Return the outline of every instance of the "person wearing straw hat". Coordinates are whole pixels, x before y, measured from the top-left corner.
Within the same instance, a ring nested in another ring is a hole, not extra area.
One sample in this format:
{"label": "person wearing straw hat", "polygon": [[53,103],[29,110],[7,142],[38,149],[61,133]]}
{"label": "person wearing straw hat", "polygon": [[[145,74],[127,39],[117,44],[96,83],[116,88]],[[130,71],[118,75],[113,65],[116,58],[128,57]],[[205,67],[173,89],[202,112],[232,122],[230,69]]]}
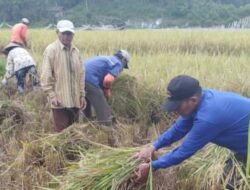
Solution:
{"label": "person wearing straw hat", "polygon": [[47,47],[44,52],[42,64],[41,81],[41,85],[45,93],[47,93],[50,101],[54,120],[54,131],[59,132],[65,129],[78,120],[79,115],[79,111],[85,107],[86,103],[85,104],[84,77],[84,72],[82,68],[80,57],[80,52],[72,43],[74,37],[75,31],[74,25],[71,21],[67,20],[60,20],[57,24],[57,31],[58,39]]}
{"label": "person wearing straw hat", "polygon": [[[220,91],[208,89],[202,89],[198,80],[190,76],[184,75],[179,75],[171,80],[167,88],[167,95],[168,97],[164,106],[165,111],[170,112],[176,112],[180,114],[180,116],[175,123],[158,138],[152,145],[147,147],[134,155],[134,159],[141,159],[147,162],[138,167],[136,174],[136,181],[145,180],[149,171],[149,166],[148,162],[156,151],[164,147],[167,147],[185,137],[181,144],[178,147],[155,160],[151,162],[152,168],[156,170],[163,168],[167,168],[179,164],[193,155],[207,144],[210,142],[229,149],[234,153],[234,157],[245,166],[247,158],[248,132],[250,108],[250,99],[234,93]],[[226,174],[229,169],[233,167],[232,160],[229,159],[226,163],[224,173]],[[233,185],[230,180],[226,187],[232,189]]]}
{"label": "person wearing straw hat", "polygon": [[14,43],[19,44],[21,46],[22,46],[26,47],[27,45],[27,37],[29,21],[27,18],[22,18],[21,22],[17,24],[16,24],[12,27],[11,34],[11,39],[10,41]]}
{"label": "person wearing straw hat", "polygon": [[85,116],[89,119],[92,119],[91,106],[93,106],[95,110],[98,123],[102,125],[108,126],[112,125],[111,113],[111,109],[105,97],[109,98],[111,95],[111,86],[115,79],[120,73],[124,68],[128,70],[128,63],[130,59],[129,53],[125,50],[120,50],[116,51],[113,55],[109,56],[97,56],[89,59],[83,63],[83,67],[86,73],[85,82],[86,98],[87,102],[87,106],[84,112]]}
{"label": "person wearing straw hat", "polygon": [[33,89],[36,89],[39,85],[39,79],[37,73],[36,67],[36,63],[27,50],[22,47],[18,44],[11,42],[3,49],[3,52],[7,57],[6,72],[2,81],[1,81],[4,86],[6,86],[8,82],[8,80],[14,76],[15,74],[17,81],[17,89],[20,94],[24,94],[25,79],[27,74],[29,74],[32,84]]}

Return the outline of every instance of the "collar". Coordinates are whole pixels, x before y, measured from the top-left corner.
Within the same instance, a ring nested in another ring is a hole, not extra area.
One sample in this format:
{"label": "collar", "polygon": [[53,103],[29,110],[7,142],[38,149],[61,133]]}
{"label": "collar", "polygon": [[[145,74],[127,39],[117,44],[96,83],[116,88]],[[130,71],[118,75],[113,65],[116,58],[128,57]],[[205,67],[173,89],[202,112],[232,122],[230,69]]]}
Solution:
{"label": "collar", "polygon": [[121,60],[117,57],[113,55],[109,56],[111,60],[115,61],[114,62],[119,64],[123,66],[124,68],[124,65]]}
{"label": "collar", "polygon": [[[59,39],[58,38],[57,42],[61,50],[62,50],[69,48],[64,45],[64,43],[63,45]],[[77,48],[72,44],[70,47],[70,51],[74,50]]]}

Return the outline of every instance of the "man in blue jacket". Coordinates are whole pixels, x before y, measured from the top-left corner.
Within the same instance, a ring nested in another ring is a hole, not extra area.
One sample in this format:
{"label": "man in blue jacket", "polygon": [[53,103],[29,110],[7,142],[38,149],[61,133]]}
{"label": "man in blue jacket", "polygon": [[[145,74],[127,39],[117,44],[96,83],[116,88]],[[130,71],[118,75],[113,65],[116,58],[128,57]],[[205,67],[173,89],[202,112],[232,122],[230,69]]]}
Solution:
{"label": "man in blue jacket", "polygon": [[112,126],[111,115],[111,111],[110,107],[107,102],[106,97],[111,97],[111,88],[112,84],[117,76],[122,72],[124,68],[128,70],[128,64],[130,57],[127,51],[123,50],[119,50],[113,54],[115,55],[107,56],[98,56],[91,58],[84,63],[82,67],[85,67],[85,88],[86,94],[87,106],[84,112],[86,117],[90,119],[92,118],[91,110],[91,106],[93,106],[95,110],[98,123],[102,125],[108,126]]}
{"label": "man in blue jacket", "polygon": [[[247,154],[248,131],[250,107],[250,99],[237,94],[208,89],[202,89],[200,86],[199,81],[189,76],[183,75],[179,75],[171,80],[168,86],[167,91],[168,97],[164,106],[165,110],[169,112],[176,111],[181,115],[173,125],[165,132],[150,146],[133,156],[138,159],[149,160],[154,152],[164,147],[170,146],[173,143],[185,137],[181,145],[170,152],[160,157],[156,160],[152,161],[152,166],[154,169],[167,168],[171,166],[176,165],[187,159],[210,142],[229,149],[238,157],[245,159]],[[139,166],[137,173],[137,181],[143,180],[147,176],[149,169],[149,164],[146,163]]]}

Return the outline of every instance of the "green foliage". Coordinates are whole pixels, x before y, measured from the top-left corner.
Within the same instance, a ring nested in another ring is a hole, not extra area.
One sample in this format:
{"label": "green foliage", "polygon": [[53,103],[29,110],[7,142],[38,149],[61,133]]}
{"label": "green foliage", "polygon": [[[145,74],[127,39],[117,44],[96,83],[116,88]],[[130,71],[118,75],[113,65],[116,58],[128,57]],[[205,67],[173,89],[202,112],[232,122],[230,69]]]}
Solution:
{"label": "green foliage", "polygon": [[50,23],[56,23],[57,20],[64,18],[69,18],[78,26],[85,24],[111,24],[119,26],[124,25],[126,21],[137,22],[139,27],[141,22],[155,22],[155,19],[162,18],[163,22],[159,27],[179,26],[183,27],[196,26],[200,26],[204,27],[217,25],[228,24],[238,19],[249,15],[250,7],[250,0],[174,0],[140,0],[136,1],[132,0],[121,1],[115,0],[73,0],[69,1],[63,0],[47,0],[43,1],[29,0],[17,1],[19,0],[10,0],[8,1],[0,0],[0,17],[2,20],[13,24],[18,21],[23,17],[27,17],[30,19],[33,26],[43,26]]}
{"label": "green foliage", "polygon": [[3,76],[5,72],[5,60],[4,59],[0,57],[0,76]]}

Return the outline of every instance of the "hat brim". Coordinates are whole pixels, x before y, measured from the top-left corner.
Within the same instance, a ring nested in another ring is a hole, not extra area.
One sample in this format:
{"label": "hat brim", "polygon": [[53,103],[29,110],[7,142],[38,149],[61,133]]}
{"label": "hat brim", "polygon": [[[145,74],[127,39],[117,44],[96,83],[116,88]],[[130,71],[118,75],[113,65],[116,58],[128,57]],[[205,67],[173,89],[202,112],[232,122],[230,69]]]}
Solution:
{"label": "hat brim", "polygon": [[75,30],[70,28],[61,28],[59,29],[58,29],[60,33],[66,32],[70,32],[74,34],[75,34]]}
{"label": "hat brim", "polygon": [[164,104],[164,108],[163,106],[164,111],[168,112],[172,112],[177,111],[178,107],[181,105],[182,101],[177,101],[166,99],[165,103]]}
{"label": "hat brim", "polygon": [[5,53],[9,52],[12,48],[19,47],[20,47],[20,45],[16,43],[12,42],[10,43],[4,47],[5,48],[1,51],[4,53]]}

